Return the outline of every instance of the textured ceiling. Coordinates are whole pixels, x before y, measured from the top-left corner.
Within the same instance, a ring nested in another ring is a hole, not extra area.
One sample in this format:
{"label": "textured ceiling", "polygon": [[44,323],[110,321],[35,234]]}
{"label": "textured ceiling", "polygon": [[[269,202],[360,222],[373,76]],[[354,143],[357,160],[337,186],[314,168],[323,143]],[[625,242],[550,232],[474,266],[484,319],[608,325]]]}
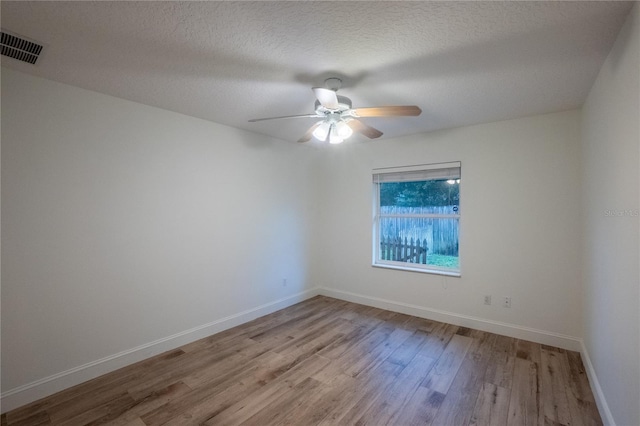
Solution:
{"label": "textured ceiling", "polygon": [[1,65],[50,79],[294,142],[315,121],[306,118],[248,124],[250,118],[313,112],[312,86],[321,86],[327,76],[340,76],[345,82],[339,93],[351,98],[355,107],[414,104],[423,108],[421,117],[362,119],[390,137],[575,108],[581,106],[633,3],[627,2],[110,2],[1,2],[1,28],[44,43],[46,48],[36,67],[3,57]]}

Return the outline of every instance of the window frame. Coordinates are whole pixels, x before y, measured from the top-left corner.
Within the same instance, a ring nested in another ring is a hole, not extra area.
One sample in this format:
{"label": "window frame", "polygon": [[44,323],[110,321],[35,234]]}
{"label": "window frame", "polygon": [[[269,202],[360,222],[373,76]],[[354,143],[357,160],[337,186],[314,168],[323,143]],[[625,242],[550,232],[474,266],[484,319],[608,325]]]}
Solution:
{"label": "window frame", "polygon": [[[459,189],[461,192],[461,162],[449,162],[400,167],[373,169],[373,214],[372,221],[373,227],[372,250],[372,266],[375,267],[456,277],[461,277],[462,266],[460,252],[460,239],[461,209],[462,197],[460,197],[459,204],[460,208],[458,214],[380,214],[380,194],[381,184],[385,182],[376,181],[376,176],[383,174],[394,174],[400,176],[416,173],[434,171],[442,169],[458,168]],[[454,269],[425,264],[386,260],[380,258],[380,221],[384,218],[413,218],[450,218],[458,220],[458,268]],[[439,180],[444,178],[435,178],[415,179],[412,181]],[[402,182],[404,180],[390,180],[386,182]]]}

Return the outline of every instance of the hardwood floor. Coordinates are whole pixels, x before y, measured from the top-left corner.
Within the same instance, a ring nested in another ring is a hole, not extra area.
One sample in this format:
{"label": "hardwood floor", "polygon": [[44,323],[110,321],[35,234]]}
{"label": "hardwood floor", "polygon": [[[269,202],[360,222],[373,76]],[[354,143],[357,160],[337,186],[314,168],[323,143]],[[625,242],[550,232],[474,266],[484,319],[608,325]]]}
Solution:
{"label": "hardwood floor", "polygon": [[302,303],[100,377],[2,415],[2,425],[75,425],[102,424],[135,426],[154,425],[333,425],[337,424],[374,425],[598,425],[602,425],[579,353],[323,297],[316,297]]}

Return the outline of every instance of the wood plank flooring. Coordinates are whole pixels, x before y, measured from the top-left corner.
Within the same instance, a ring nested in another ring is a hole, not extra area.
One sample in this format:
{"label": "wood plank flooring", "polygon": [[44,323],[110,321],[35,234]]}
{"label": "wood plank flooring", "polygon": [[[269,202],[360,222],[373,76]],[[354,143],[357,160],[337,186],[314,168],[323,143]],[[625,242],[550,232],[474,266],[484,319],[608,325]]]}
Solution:
{"label": "wood plank flooring", "polygon": [[315,297],[299,304],[108,374],[2,415],[2,425],[96,425],[100,424],[138,426],[159,425],[431,425],[442,426],[491,425],[602,425],[579,353],[323,297]]}

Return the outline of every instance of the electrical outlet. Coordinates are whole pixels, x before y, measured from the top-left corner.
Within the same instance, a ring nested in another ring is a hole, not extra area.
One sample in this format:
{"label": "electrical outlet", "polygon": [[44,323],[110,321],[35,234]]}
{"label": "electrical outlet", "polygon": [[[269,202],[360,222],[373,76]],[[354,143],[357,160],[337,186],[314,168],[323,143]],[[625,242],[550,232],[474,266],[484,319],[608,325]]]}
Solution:
{"label": "electrical outlet", "polygon": [[282,280],[282,286],[285,287],[287,286],[287,280],[288,279],[284,278]]}
{"label": "electrical outlet", "polygon": [[491,295],[485,295],[484,298],[484,305],[491,305]]}
{"label": "electrical outlet", "polygon": [[511,308],[511,297],[507,296],[506,295],[503,299],[503,307],[506,308]]}

